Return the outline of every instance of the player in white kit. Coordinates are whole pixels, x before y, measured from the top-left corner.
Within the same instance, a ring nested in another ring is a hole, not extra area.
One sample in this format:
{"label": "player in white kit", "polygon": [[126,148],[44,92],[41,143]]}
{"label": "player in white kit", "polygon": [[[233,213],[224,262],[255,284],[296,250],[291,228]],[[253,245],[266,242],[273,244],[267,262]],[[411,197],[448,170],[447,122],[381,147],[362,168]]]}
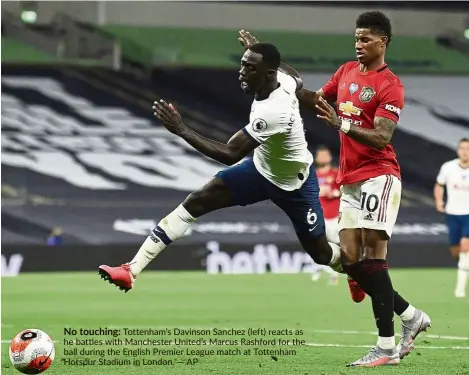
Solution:
{"label": "player in white kit", "polygon": [[[300,80],[280,72],[280,54],[274,45],[267,43],[258,43],[247,48],[242,58],[239,80],[244,91],[255,93],[250,115],[249,124],[235,134],[226,144],[207,139],[196,133],[185,125],[176,109],[162,100],[153,107],[156,115],[169,131],[179,136],[201,153],[231,167],[220,172],[206,185],[199,190],[189,195],[183,203],[161,220],[145,241],[132,261],[118,267],[100,266],[98,272],[103,278],[126,292],[131,289],[137,276],[165,247],[182,236],[197,218],[212,211],[233,206],[245,206],[269,199],[289,216],[302,246],[317,264],[327,265],[340,270],[340,248],[335,244],[329,244],[326,237],[323,213],[319,200],[319,188],[311,154],[308,150],[296,92],[303,85]],[[236,165],[253,151],[255,155]]]}
{"label": "player in white kit", "polygon": [[[438,175],[434,190],[435,204],[438,211],[446,214],[446,220],[448,228],[450,245],[450,251],[454,257],[459,257],[458,266],[457,280],[455,292],[455,296],[459,298],[465,297],[467,281],[469,277],[469,138],[463,138],[459,143],[457,152],[458,158],[447,162],[442,165]],[[444,186],[446,190],[447,197],[446,204],[444,202]]]}

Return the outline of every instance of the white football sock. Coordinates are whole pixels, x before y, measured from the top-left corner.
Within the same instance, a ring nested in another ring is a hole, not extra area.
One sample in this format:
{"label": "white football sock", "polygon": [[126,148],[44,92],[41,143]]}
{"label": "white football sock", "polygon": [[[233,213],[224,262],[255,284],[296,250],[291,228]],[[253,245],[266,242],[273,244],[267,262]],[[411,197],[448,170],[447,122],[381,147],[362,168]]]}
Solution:
{"label": "white football sock", "polygon": [[413,306],[409,304],[408,308],[400,315],[401,320],[406,321],[407,321],[411,320],[414,316],[416,310]]}
{"label": "white football sock", "polygon": [[469,276],[469,252],[461,252],[459,255],[457,278],[456,292],[460,294],[465,294],[466,287]]}
{"label": "white football sock", "polygon": [[147,238],[141,246],[134,258],[130,263],[130,269],[132,274],[136,276],[168,245],[172,242],[183,236],[186,231],[196,219],[190,215],[188,211],[181,204],[167,216],[158,223],[158,225]]}
{"label": "white football sock", "polygon": [[378,341],[377,344],[380,348],[385,349],[393,349],[395,346],[395,336],[391,336],[393,337],[378,337]]}
{"label": "white football sock", "polygon": [[331,245],[332,251],[332,258],[329,264],[330,269],[331,268],[335,271],[339,273],[345,273],[342,267],[341,258],[341,252],[340,247],[336,244],[332,242],[329,242],[330,247]]}

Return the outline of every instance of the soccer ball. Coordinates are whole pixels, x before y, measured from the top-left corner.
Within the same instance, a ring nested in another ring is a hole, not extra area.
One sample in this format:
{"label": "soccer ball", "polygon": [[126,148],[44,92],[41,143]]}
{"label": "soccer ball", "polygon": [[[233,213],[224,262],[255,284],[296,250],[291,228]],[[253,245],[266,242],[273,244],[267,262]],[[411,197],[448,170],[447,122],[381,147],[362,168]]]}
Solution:
{"label": "soccer ball", "polygon": [[51,366],[55,356],[55,348],[52,339],[44,332],[38,329],[27,329],[18,333],[11,341],[9,349],[10,359],[14,367],[19,371],[25,374],[38,374],[43,372]]}

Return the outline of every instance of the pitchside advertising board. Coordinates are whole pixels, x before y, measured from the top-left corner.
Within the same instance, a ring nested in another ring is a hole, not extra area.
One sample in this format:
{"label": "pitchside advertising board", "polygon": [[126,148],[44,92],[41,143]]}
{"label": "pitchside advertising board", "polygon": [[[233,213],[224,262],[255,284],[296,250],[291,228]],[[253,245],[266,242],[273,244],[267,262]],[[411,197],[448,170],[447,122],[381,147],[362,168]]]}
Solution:
{"label": "pitchside advertising board", "polygon": [[[205,272],[209,274],[263,274],[267,273],[286,274],[309,273],[315,268],[315,264],[299,245],[272,243],[260,243],[252,245],[228,245],[215,241],[210,241],[204,244],[185,246],[174,244],[160,253],[156,259],[150,263],[146,270],[153,271],[181,271],[188,270]],[[95,272],[100,264],[122,264],[133,257],[139,246],[84,246],[44,247],[3,246],[1,258],[1,276],[17,276],[24,272],[60,272],[88,271]],[[394,245],[390,244],[388,260],[392,267],[456,267],[456,261],[451,258],[446,248],[436,244],[410,244]]]}

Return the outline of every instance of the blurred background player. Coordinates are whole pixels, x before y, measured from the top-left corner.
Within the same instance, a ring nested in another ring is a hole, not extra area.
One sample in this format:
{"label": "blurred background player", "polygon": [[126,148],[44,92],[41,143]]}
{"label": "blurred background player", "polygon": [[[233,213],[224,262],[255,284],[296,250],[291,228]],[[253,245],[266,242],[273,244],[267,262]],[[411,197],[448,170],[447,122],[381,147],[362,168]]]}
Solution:
{"label": "blurred background player", "polygon": [[[450,251],[454,258],[459,257],[458,265],[457,280],[455,291],[455,296],[459,298],[465,297],[467,281],[469,277],[469,138],[464,138],[460,140],[457,151],[458,158],[447,162],[442,165],[435,184],[434,191],[434,195],[436,208],[439,212],[446,213],[446,220],[448,228],[450,247]],[[444,201],[444,194],[446,186],[446,205]]]}
{"label": "blurred background player", "polygon": [[[340,201],[340,187],[336,182],[338,171],[336,167],[332,166],[332,156],[328,147],[324,145],[320,145],[316,149],[314,161],[316,168],[316,172],[320,189],[319,196],[325,220],[326,230],[326,235],[329,242],[340,244],[338,225],[338,217]],[[338,285],[339,274],[328,266],[316,265],[312,275],[312,281],[318,281],[323,271],[331,275],[329,282],[332,285]]]}
{"label": "blurred background player", "polygon": [[[349,366],[375,367],[385,365],[396,365],[412,350],[414,341],[418,334],[427,329],[432,324],[429,315],[411,305],[394,290],[388,271],[387,256],[388,245],[399,210],[401,194],[400,168],[390,142],[404,104],[404,90],[400,79],[390,71],[385,61],[385,53],[392,36],[390,20],[380,11],[362,13],[356,20],[355,45],[357,60],[344,63],[324,86],[316,92],[303,88],[296,93],[302,105],[318,111],[317,117],[326,121],[330,127],[338,130],[341,142],[339,175],[337,179],[342,191],[339,216],[339,232],[344,270],[349,276],[350,291],[355,302],[361,302],[365,297],[365,292],[371,297],[374,315],[378,331],[377,345],[363,357],[349,364]],[[394,329],[394,313],[400,316],[402,332],[400,342],[396,347]],[[248,44],[257,42],[256,38],[241,29],[240,35]],[[295,70],[283,64],[281,69],[291,75],[297,74]],[[337,102],[339,116],[329,102]]]}

